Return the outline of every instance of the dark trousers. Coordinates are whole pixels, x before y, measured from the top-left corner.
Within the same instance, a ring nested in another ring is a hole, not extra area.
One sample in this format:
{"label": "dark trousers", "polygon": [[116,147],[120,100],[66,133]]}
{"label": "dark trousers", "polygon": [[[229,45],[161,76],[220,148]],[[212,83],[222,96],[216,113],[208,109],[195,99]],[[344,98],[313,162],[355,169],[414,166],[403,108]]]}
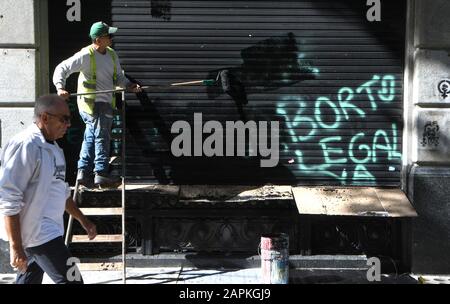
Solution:
{"label": "dark trousers", "polygon": [[28,267],[26,272],[17,274],[16,284],[42,284],[44,272],[57,284],[84,284],[80,273],[74,262],[71,254],[64,242],[62,237],[58,237],[42,245],[34,247],[26,248],[25,252],[29,261]]}

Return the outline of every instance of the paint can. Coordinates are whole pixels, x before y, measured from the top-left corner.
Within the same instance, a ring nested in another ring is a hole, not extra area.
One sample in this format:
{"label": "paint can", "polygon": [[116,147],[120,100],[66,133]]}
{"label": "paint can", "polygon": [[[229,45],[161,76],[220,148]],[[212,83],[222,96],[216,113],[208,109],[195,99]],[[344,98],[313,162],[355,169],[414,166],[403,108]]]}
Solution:
{"label": "paint can", "polygon": [[289,236],[285,233],[279,233],[275,234],[261,235],[261,260],[262,282],[264,284],[288,284],[289,278]]}

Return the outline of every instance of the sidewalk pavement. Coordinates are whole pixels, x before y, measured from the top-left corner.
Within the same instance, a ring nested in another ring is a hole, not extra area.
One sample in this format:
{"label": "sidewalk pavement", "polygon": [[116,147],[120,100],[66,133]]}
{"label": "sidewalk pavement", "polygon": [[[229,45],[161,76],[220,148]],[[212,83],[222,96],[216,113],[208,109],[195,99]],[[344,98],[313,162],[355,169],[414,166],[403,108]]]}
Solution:
{"label": "sidewalk pavement", "polygon": [[[127,284],[261,284],[261,268],[237,269],[205,269],[174,267],[168,267],[166,268],[127,268]],[[397,275],[395,274],[381,274],[381,282],[369,282],[366,277],[366,272],[361,270],[317,269],[290,269],[290,284],[369,284],[373,283],[392,284],[450,284],[450,275],[441,276],[408,274]],[[81,271],[85,284],[122,284],[122,271]],[[0,274],[0,284],[13,284],[15,279],[15,274]],[[54,284],[45,274],[44,279],[44,284]]]}

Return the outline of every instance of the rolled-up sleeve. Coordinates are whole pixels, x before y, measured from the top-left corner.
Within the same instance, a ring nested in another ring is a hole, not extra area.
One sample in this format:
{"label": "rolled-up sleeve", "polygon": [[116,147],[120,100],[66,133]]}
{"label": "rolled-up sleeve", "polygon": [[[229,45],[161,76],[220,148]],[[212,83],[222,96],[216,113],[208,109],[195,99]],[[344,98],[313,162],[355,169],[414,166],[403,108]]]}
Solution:
{"label": "rolled-up sleeve", "polygon": [[12,216],[18,214],[24,206],[24,193],[33,175],[40,163],[39,158],[35,157],[38,151],[29,144],[21,143],[7,147],[2,158],[0,172],[0,214],[7,216]]}

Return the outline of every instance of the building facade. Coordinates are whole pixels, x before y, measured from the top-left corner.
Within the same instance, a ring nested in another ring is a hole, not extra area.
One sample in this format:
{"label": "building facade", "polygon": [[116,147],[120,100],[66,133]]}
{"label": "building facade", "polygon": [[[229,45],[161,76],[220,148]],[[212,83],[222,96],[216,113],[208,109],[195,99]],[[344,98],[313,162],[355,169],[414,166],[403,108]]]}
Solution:
{"label": "building facade", "polygon": [[[113,0],[89,1],[55,1],[21,0],[21,6],[8,1],[0,21],[2,74],[0,105],[2,143],[31,121],[33,101],[40,94],[53,90],[51,75],[56,65],[90,42],[87,34],[92,23],[101,20],[119,28],[114,45],[127,76],[151,88],[145,95],[127,94],[127,180],[155,185],[202,185],[207,193],[226,185],[249,187],[260,185],[360,186],[401,188],[407,195],[420,216],[411,222],[406,219],[319,217],[299,217],[291,198],[283,200],[278,198],[258,211],[249,208],[242,217],[200,216],[196,211],[186,219],[184,206],[168,215],[161,211],[159,216],[137,217],[140,231],[157,231],[150,241],[145,236],[140,244],[144,253],[190,249],[217,251],[230,246],[238,252],[248,251],[245,241],[256,239],[260,228],[289,230],[295,254],[352,254],[361,253],[390,256],[415,272],[449,272],[448,245],[449,226],[446,182],[449,182],[446,132],[450,97],[449,20],[450,5],[445,0],[423,1],[306,1],[137,1]],[[75,119],[63,142],[69,169],[68,175],[73,179],[83,128],[81,121]],[[205,79],[214,81],[214,85],[169,86],[174,83]],[[234,241],[211,242],[217,235],[232,234],[240,230]],[[196,231],[204,231],[194,247],[183,246]],[[165,211],[170,210],[173,196],[167,195],[160,203]],[[234,205],[224,201],[219,210],[233,213]],[[76,79],[73,75],[68,84],[70,91],[75,91]],[[248,130],[242,134],[234,133],[233,127]],[[119,154],[121,142],[115,142],[113,148]],[[136,194],[136,201],[148,200],[142,194]],[[73,99],[70,107],[76,115],[76,106]],[[199,202],[195,210],[206,208]],[[312,231],[304,240],[304,231]]]}

